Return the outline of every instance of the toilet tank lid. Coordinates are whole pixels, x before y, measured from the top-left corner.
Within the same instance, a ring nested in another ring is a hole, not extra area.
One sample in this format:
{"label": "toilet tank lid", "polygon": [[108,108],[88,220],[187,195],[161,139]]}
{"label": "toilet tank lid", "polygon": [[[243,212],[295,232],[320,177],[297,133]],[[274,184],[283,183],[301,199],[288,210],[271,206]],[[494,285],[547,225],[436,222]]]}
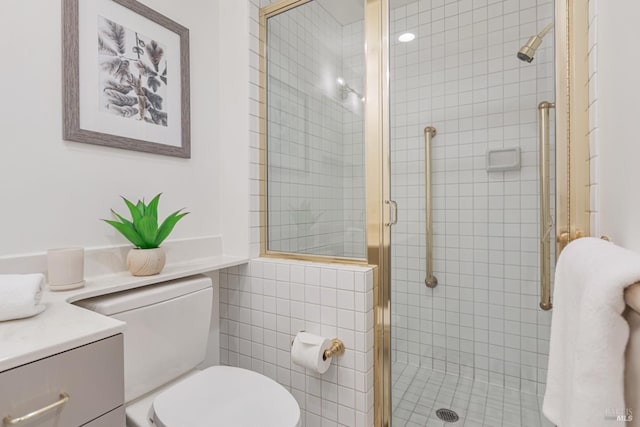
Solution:
{"label": "toilet tank lid", "polygon": [[201,275],[184,278],[160,283],[130,290],[91,298],[75,302],[74,304],[107,316],[111,316],[116,314],[169,300],[208,288],[212,287],[212,281],[208,276]]}

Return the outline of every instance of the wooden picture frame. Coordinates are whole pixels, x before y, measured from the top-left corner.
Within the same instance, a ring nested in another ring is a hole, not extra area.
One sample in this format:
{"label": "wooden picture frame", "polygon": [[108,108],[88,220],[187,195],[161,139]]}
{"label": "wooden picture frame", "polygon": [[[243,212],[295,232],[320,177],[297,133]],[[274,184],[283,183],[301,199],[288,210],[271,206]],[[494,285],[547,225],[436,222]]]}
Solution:
{"label": "wooden picture frame", "polygon": [[63,43],[62,52],[63,74],[63,136],[65,140],[190,159],[190,98],[189,33],[188,29],[154,10],[134,0],[63,0]]}

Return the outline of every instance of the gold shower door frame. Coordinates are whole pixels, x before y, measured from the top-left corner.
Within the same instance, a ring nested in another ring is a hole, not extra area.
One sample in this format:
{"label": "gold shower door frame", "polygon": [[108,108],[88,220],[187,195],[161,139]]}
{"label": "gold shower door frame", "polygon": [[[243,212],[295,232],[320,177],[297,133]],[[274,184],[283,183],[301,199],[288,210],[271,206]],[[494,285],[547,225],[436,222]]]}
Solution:
{"label": "gold shower door frame", "polygon": [[[268,251],[267,242],[267,165],[266,104],[267,91],[266,40],[266,19],[313,0],[282,0],[260,9],[260,186],[261,256],[311,261],[374,265],[374,363],[375,427],[389,427],[391,423],[391,260],[390,255],[391,233],[389,224],[392,215],[387,201],[391,200],[389,65],[389,0],[365,0],[365,55],[366,75],[365,90],[366,226],[367,260],[361,260]],[[570,240],[589,233],[589,182],[588,105],[588,0],[555,0],[556,96],[556,107],[556,210],[554,220],[558,237],[563,234]],[[560,253],[564,243],[558,242],[556,254]]]}

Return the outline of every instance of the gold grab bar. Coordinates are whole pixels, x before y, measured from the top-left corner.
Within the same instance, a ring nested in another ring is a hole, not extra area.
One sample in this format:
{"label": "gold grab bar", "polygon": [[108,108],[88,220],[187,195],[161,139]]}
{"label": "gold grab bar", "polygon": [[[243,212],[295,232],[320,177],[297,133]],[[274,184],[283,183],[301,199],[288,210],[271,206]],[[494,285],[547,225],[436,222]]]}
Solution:
{"label": "gold grab bar", "polygon": [[553,220],[550,209],[550,184],[549,161],[549,141],[550,137],[549,110],[555,107],[555,103],[544,101],[538,105],[538,117],[540,148],[540,166],[539,170],[540,190],[540,247],[541,289],[540,308],[546,311],[552,308],[551,298],[550,281],[551,233],[553,226]]}
{"label": "gold grab bar", "polygon": [[424,130],[425,144],[425,207],[426,263],[426,272],[425,285],[430,288],[435,288],[438,284],[438,280],[433,273],[433,217],[432,194],[432,187],[431,183],[432,177],[432,139],[436,136],[437,132],[435,128],[431,126],[427,126]]}
{"label": "gold grab bar", "polygon": [[39,409],[20,417],[13,418],[10,414],[3,418],[3,423],[6,425],[17,425],[30,420],[53,410],[60,407],[68,402],[70,398],[69,394],[62,392],[59,396],[59,400],[51,404]]}

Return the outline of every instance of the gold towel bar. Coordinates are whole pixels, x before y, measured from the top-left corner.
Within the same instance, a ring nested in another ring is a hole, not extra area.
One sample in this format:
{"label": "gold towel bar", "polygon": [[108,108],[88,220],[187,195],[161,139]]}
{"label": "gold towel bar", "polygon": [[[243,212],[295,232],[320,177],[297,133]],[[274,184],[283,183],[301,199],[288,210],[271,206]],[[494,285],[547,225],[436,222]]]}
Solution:
{"label": "gold towel bar", "polygon": [[[640,282],[636,282],[627,287],[624,292],[624,297],[626,305],[640,315]],[[548,309],[544,307],[552,308],[551,299],[550,290],[543,293],[543,298],[541,302],[541,308]],[[565,246],[571,241],[584,236],[580,232],[576,232],[576,236],[573,238],[569,238],[568,233],[564,233],[558,238],[566,238],[567,242],[562,242]],[[606,241],[611,241],[608,235],[604,235],[599,238]],[[543,302],[547,302],[548,303],[543,306]]]}
{"label": "gold towel bar", "polygon": [[[626,305],[640,315],[640,282],[635,282],[627,287],[624,292],[624,297]],[[607,241],[611,241],[608,235],[603,235],[600,239]]]}

